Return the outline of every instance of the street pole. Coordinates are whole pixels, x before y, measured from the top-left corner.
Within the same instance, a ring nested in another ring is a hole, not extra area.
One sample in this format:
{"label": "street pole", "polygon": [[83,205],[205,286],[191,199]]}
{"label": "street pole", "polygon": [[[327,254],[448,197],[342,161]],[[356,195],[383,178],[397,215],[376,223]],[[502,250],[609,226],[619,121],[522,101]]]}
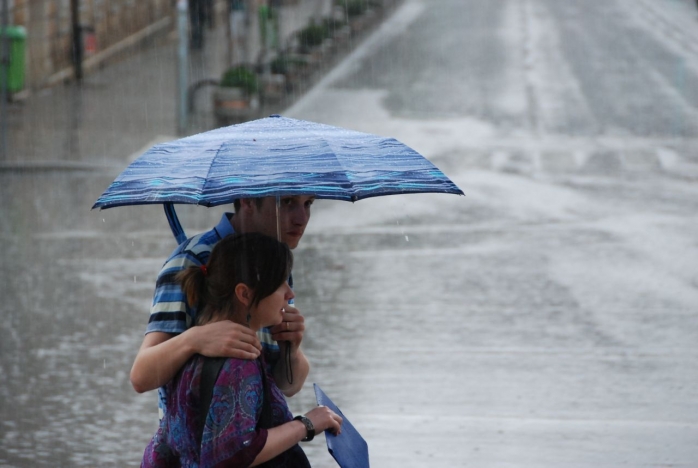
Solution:
{"label": "street pole", "polygon": [[0,117],[2,121],[0,124],[0,151],[4,160],[7,156],[7,116],[8,108],[7,104],[8,98],[8,87],[10,59],[9,48],[9,37],[7,29],[9,25],[9,11],[8,0],[2,0],[1,24],[2,30],[0,49],[0,65],[2,68],[2,75],[0,78],[2,81],[0,95]]}
{"label": "street pole", "polygon": [[83,55],[82,32],[80,23],[79,10],[79,0],[70,0],[71,19],[72,31],[72,42],[74,69],[75,78],[79,84],[83,76],[83,69],[82,67]]}
{"label": "street pole", "polygon": [[178,51],[177,56],[177,131],[178,135],[183,135],[186,133],[188,121],[188,101],[187,97],[188,81],[188,31],[187,27],[188,21],[188,4],[187,0],[178,0],[177,5]]}
{"label": "street pole", "polygon": [[270,59],[274,45],[274,36],[278,31],[275,30],[274,16],[277,12],[275,6],[277,2],[274,0],[267,0],[263,5],[262,23],[263,39],[263,83],[268,83],[271,75],[271,63]]}
{"label": "street pole", "polygon": [[233,32],[231,26],[231,22],[232,12],[229,6],[229,2],[226,2],[226,13],[225,18],[226,28],[225,26],[227,45],[226,68],[233,65]]}

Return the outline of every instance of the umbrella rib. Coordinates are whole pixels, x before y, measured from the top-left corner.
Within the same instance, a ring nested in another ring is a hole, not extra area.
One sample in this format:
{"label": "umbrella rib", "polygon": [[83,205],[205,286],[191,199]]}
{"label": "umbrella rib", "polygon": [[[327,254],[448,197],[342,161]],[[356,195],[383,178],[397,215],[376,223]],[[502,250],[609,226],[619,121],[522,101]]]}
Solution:
{"label": "umbrella rib", "polygon": [[[201,199],[204,199],[204,193],[206,189],[210,179],[210,175],[213,169],[213,164],[221,150],[223,144],[219,144],[216,152],[210,160],[209,167],[201,189]],[[202,204],[200,199],[199,204]]]}
{"label": "umbrella rib", "polygon": [[330,150],[335,160],[342,170],[341,174],[347,184],[352,195],[352,202],[355,195],[355,185],[348,176],[348,172],[347,169],[342,162],[337,156],[337,153],[332,145],[325,137],[320,135],[318,132],[314,131],[312,132],[322,141],[324,146]]}

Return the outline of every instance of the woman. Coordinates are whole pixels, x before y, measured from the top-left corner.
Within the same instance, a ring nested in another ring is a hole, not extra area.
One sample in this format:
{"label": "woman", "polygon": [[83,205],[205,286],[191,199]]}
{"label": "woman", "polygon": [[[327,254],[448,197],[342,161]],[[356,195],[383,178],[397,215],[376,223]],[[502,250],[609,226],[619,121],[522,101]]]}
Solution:
{"label": "woman", "polygon": [[[206,411],[206,391],[201,392],[202,372],[206,358],[195,354],[168,385],[167,410],[158,430],[145,451],[142,467],[169,466],[223,466],[308,467],[308,461],[297,442],[312,439],[314,433],[326,430],[339,434],[342,419],[328,408],[321,406],[293,419],[284,397],[263,361],[263,356],[256,360],[225,359],[214,385]],[[179,273],[177,279],[186,293],[189,304],[198,308],[197,325],[224,320],[230,320],[248,326],[254,331],[282,323],[283,308],[294,295],[286,280],[292,267],[292,256],[288,246],[262,234],[241,234],[226,237],[215,247],[206,267],[191,267]]]}

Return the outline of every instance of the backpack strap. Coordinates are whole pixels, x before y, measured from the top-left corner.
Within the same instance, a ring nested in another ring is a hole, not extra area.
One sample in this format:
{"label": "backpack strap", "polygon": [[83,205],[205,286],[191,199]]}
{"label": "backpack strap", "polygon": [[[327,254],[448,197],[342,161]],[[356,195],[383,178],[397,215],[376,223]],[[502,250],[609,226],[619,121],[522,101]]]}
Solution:
{"label": "backpack strap", "polygon": [[218,357],[214,358],[203,357],[204,361],[201,373],[200,386],[200,403],[199,412],[200,410],[199,441],[201,442],[203,435],[206,420],[209,410],[214,386],[223,365],[227,358]]}
{"label": "backpack strap", "polygon": [[273,428],[273,415],[271,405],[271,393],[267,377],[266,364],[263,352],[258,360],[260,365],[263,390],[263,395],[262,410],[257,425],[258,428],[269,429]]}

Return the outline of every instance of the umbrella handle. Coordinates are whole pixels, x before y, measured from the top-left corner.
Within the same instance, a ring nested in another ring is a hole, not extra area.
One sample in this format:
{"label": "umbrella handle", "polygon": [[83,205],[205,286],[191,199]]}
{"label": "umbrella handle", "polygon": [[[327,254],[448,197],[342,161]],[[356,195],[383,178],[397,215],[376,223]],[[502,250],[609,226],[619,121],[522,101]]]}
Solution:
{"label": "umbrella handle", "polygon": [[163,204],[165,213],[169,223],[172,232],[178,244],[183,243],[187,238],[176,213],[173,202],[168,202]]}

